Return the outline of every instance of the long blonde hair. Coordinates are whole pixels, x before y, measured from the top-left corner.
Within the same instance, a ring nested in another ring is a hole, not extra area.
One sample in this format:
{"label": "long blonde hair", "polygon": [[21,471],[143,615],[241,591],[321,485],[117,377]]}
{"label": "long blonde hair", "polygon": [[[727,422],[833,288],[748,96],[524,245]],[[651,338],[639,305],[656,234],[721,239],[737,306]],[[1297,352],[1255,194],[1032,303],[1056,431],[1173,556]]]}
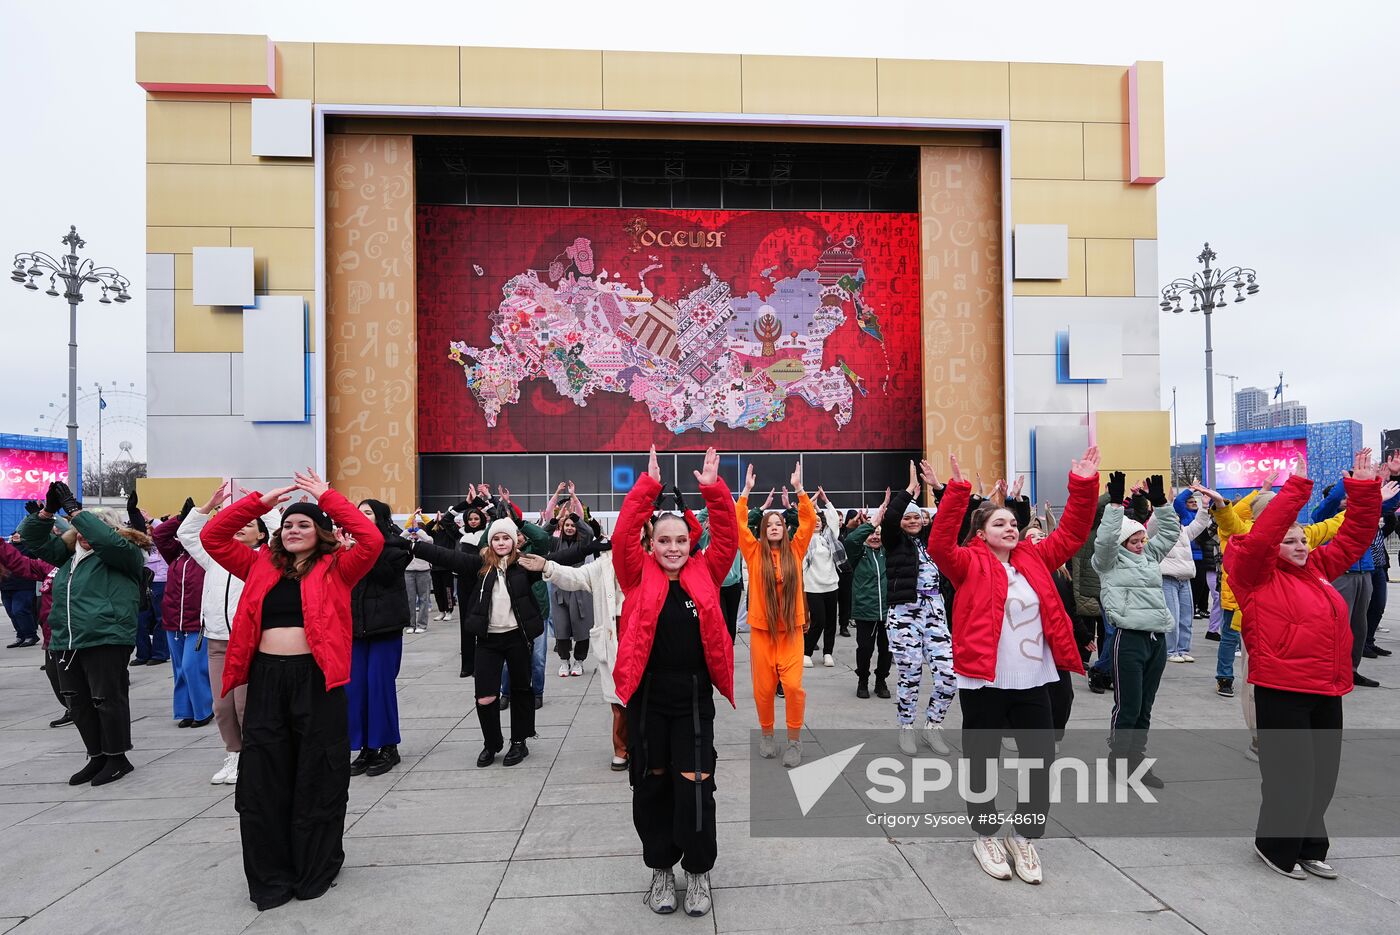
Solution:
{"label": "long blonde hair", "polygon": [[[760,589],[770,616],[770,627],[785,635],[798,627],[796,617],[797,595],[799,587],[799,567],[786,524],[781,514],[775,512],[765,514],[760,524],[763,546],[758,572]],[[775,519],[783,528],[783,536],[776,548],[769,545],[767,538],[767,527]],[[783,585],[780,590],[777,581],[780,572]]]}

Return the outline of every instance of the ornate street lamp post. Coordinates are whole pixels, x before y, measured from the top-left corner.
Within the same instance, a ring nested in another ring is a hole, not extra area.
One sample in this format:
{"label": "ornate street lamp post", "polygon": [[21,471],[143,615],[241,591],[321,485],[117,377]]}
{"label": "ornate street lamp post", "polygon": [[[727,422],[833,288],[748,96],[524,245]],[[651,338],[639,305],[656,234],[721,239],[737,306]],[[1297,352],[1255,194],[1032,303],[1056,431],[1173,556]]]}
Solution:
{"label": "ornate street lamp post", "polygon": [[[1159,304],[1163,311],[1178,314],[1183,313],[1182,300],[1188,296],[1191,301],[1190,313],[1203,312],[1205,317],[1206,400],[1207,404],[1207,448],[1204,459],[1203,470],[1206,487],[1215,487],[1215,425],[1213,392],[1214,382],[1211,314],[1215,309],[1224,308],[1228,301],[1240,303],[1259,292],[1256,271],[1248,268],[1234,267],[1224,270],[1212,268],[1211,263],[1217,256],[1207,242],[1196,260],[1203,265],[1203,269],[1188,279],[1178,278],[1162,288],[1163,301]],[[1235,297],[1230,301],[1227,293],[1230,288],[1235,290]]]}
{"label": "ornate street lamp post", "polygon": [[[47,296],[62,296],[70,306],[70,322],[68,396],[69,408],[67,454],[70,483],[77,489],[81,483],[77,453],[77,306],[83,300],[82,289],[89,284],[100,286],[102,293],[99,304],[124,303],[130,300],[130,281],[112,267],[97,267],[91,259],[80,259],[76,252],[86,244],[71,225],[70,232],[60,241],[70,249],[68,253],[56,259],[43,252],[22,253],[15,255],[10,279],[30,290],[39,291],[39,279],[48,277]],[[60,281],[64,287],[61,293],[57,288]]]}

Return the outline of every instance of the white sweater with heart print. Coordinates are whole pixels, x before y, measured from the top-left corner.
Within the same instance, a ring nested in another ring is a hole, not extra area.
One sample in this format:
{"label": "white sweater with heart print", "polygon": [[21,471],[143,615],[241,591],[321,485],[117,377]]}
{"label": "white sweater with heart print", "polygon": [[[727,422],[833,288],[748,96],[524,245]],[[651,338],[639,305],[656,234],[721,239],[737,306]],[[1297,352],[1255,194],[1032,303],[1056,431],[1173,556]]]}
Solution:
{"label": "white sweater with heart print", "polygon": [[974,689],[986,687],[1017,690],[1033,688],[1058,681],[1059,677],[1050,647],[1046,640],[1041,619],[1039,598],[1027,580],[1008,563],[1002,563],[1008,580],[1007,597],[998,648],[995,680],[990,681],[957,675],[958,689]]}

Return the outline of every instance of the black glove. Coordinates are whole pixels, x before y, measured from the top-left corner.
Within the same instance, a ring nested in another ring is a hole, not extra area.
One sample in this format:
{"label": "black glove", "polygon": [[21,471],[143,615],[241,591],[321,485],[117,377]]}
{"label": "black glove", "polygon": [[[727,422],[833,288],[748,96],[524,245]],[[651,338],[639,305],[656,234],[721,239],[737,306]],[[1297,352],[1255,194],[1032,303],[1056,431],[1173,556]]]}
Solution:
{"label": "black glove", "polygon": [[611,551],[613,547],[612,541],[607,539],[596,539],[590,544],[590,549],[594,555],[606,552]]}
{"label": "black glove", "polygon": [[676,505],[678,511],[682,513],[686,513],[686,505],[681,491],[676,485],[672,485],[671,489]]}
{"label": "black glove", "polygon": [[1167,501],[1163,475],[1151,475],[1148,479],[1147,495],[1149,500],[1154,507],[1160,507],[1165,505]]}
{"label": "black glove", "polygon": [[126,502],[126,507],[129,513],[137,509],[138,505],[138,497],[136,489],[134,487],[128,495]]}
{"label": "black glove", "polygon": [[465,500],[464,500],[449,509],[453,512],[463,515],[471,508],[471,503]]}
{"label": "black glove", "polygon": [[52,516],[58,513],[63,503],[63,491],[67,491],[67,486],[55,481],[50,484],[46,492],[43,506],[43,510]]}
{"label": "black glove", "polygon": [[25,502],[24,507],[27,514],[34,514],[40,511],[42,504],[35,500],[29,500]]}
{"label": "black glove", "polygon": [[1110,504],[1121,505],[1124,499],[1126,487],[1126,478],[1124,473],[1120,471],[1114,471],[1109,474],[1107,489]]}
{"label": "black glove", "polygon": [[180,513],[180,519],[182,523],[190,512],[195,508],[195,504],[192,498],[187,497],[182,506]]}

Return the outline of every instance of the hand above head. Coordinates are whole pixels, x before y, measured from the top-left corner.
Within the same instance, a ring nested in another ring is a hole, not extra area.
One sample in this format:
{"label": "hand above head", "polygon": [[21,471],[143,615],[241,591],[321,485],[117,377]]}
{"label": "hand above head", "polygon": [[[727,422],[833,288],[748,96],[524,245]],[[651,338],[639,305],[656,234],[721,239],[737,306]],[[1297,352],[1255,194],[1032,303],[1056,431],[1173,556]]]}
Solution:
{"label": "hand above head", "polygon": [[1109,472],[1107,484],[1107,492],[1110,505],[1121,505],[1125,496],[1126,478],[1124,472],[1120,471]]}
{"label": "hand above head", "polygon": [[796,463],[793,471],[790,477],[789,483],[795,492],[801,494],[803,487],[803,482],[802,478],[803,472],[800,458]]}
{"label": "hand above head", "polygon": [[660,484],[662,478],[655,445],[653,444],[650,448],[647,470],[647,475]]}
{"label": "hand above head", "polygon": [[829,505],[830,502],[825,493],[823,487],[819,485],[816,492],[815,499],[818,502],[824,502]]}
{"label": "hand above head", "polygon": [[36,500],[27,500],[24,505],[26,513],[31,515],[39,512],[42,508],[42,504]]}
{"label": "hand above head", "polygon": [[1071,473],[1078,477],[1088,478],[1096,476],[1099,472],[1100,458],[1099,449],[1095,446],[1087,449],[1083,457],[1072,462]]}
{"label": "hand above head", "polygon": [[1191,485],[1189,489],[1206,498],[1217,507],[1224,506],[1226,502],[1224,497],[1216,491],[1203,485],[1198,482]]}
{"label": "hand above head", "polygon": [[293,478],[295,487],[302,490],[318,500],[330,489],[329,484],[316,473],[312,468],[308,467],[304,472],[295,472]]}
{"label": "hand above head", "polygon": [[767,497],[761,507],[762,510],[766,510],[770,508],[776,496],[777,491],[776,488],[771,488]]}
{"label": "hand above head", "polygon": [[1013,500],[1021,498],[1025,480],[1024,475],[1018,475],[1016,480],[1008,493],[1008,498]]}
{"label": "hand above head", "polygon": [[784,485],[781,489],[781,502],[785,510],[788,509],[792,506],[789,494],[788,488]]}
{"label": "hand above head", "polygon": [[1380,467],[1371,460],[1372,449],[1364,448],[1355,455],[1351,475],[1353,479],[1367,481],[1377,478],[1380,473]]}
{"label": "hand above head", "polygon": [[194,510],[196,505],[191,497],[187,497],[183,503],[179,514],[181,522]]}
{"label": "hand above head", "polygon": [[82,510],[82,505],[77,499],[73,492],[66,483],[58,482],[56,486],[58,495],[60,498],[60,504],[65,513],[70,516]]}
{"label": "hand above head", "polygon": [[132,489],[127,496],[126,505],[128,512],[135,510],[138,506],[138,494],[134,484]]}
{"label": "hand above head", "polygon": [[521,567],[532,572],[542,572],[546,565],[546,559],[542,556],[526,553],[519,555],[518,561]]}
{"label": "hand above head", "polygon": [[1391,499],[1400,493],[1400,482],[1392,481],[1385,481],[1382,486],[1381,497],[1383,503]]}
{"label": "hand above head", "polygon": [[291,485],[274,489],[263,494],[260,499],[265,512],[288,501],[292,492],[300,489],[295,485]]}
{"label": "hand above head", "polygon": [[949,457],[949,462],[950,482],[966,483],[966,479],[962,473],[956,455],[950,452]]}
{"label": "hand above head", "polygon": [[985,497],[986,494],[984,482],[980,472],[975,472],[975,492],[980,497]]}
{"label": "hand above head", "polygon": [[[720,463],[720,458],[715,448],[710,447],[706,450],[701,470],[693,472],[698,483],[703,486],[711,485],[717,483]],[[676,493],[679,502],[680,495],[677,488]]]}
{"label": "hand above head", "polygon": [[1004,506],[1007,498],[1007,487],[1004,479],[998,478],[994,483],[991,493],[988,500],[998,506]]}
{"label": "hand above head", "polygon": [[1149,500],[1154,507],[1159,507],[1164,506],[1167,502],[1164,480],[1163,476],[1159,474],[1155,474],[1147,477],[1147,495]]}
{"label": "hand above head", "polygon": [[66,486],[55,481],[50,483],[46,491],[43,506],[43,511],[51,516],[57,514],[62,507],[63,501],[62,491],[67,489]]}
{"label": "hand above head", "polygon": [[933,489],[938,489],[942,487],[937,474],[932,465],[926,458],[919,461],[919,478],[922,483]]}

